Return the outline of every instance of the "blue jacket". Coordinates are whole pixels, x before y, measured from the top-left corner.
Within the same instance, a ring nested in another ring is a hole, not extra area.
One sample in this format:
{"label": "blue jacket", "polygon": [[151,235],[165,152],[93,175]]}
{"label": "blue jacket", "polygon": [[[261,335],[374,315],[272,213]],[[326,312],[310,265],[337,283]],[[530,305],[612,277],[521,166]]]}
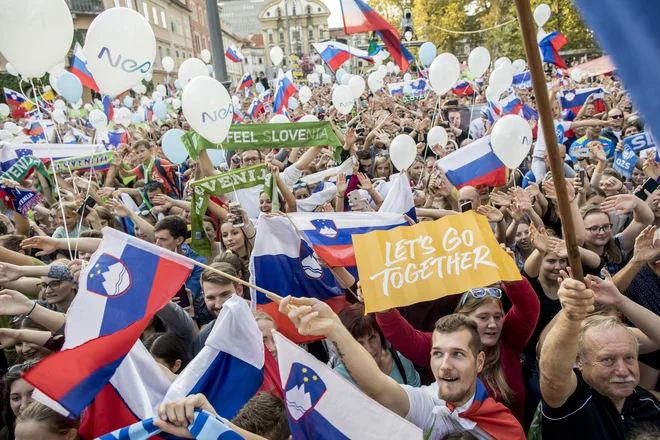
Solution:
{"label": "blue jacket", "polygon": [[[186,287],[192,292],[193,299],[199,298],[201,293],[201,285],[200,276],[204,269],[199,266],[195,265],[191,273],[185,283]],[[205,257],[198,255],[184,242],[182,245],[182,250],[185,256],[203,264],[207,264],[207,260]]]}

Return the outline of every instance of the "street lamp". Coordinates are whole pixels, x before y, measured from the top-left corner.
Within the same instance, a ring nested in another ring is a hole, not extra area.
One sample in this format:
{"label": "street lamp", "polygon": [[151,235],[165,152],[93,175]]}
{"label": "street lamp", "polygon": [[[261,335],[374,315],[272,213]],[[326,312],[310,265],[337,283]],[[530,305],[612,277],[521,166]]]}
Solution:
{"label": "street lamp", "polygon": [[230,84],[227,74],[225,55],[225,51],[222,38],[222,32],[218,7],[217,0],[205,0],[208,27],[213,59],[213,65],[216,79],[227,89],[229,88]]}

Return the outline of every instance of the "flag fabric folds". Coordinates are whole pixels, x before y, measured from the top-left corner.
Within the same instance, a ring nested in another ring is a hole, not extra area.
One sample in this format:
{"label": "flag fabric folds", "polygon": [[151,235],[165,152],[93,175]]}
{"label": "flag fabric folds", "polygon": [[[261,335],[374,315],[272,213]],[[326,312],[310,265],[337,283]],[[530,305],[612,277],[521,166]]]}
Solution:
{"label": "flag fabric folds", "polygon": [[290,97],[294,96],[297,90],[287,72],[278,82],[278,85],[276,90],[274,99],[273,104],[273,112],[277,114],[284,114],[288,105],[288,101]]}
{"label": "flag fabric folds", "polygon": [[109,122],[113,121],[114,115],[114,107],[112,103],[112,101],[109,96],[104,96],[102,102],[103,106],[103,110],[107,118],[108,122]]}
{"label": "flag fabric folds", "polygon": [[474,89],[468,80],[463,79],[458,81],[454,86],[452,90],[452,93],[460,97],[471,96],[475,93]]}
{"label": "flag fabric folds", "polygon": [[495,154],[490,143],[490,136],[485,136],[454,152],[448,155],[436,162],[445,173],[450,182],[459,189],[465,186],[476,186],[480,184],[486,185],[494,187],[501,186],[506,183],[506,167]]}
{"label": "flag fabric folds", "polygon": [[352,234],[364,234],[376,230],[388,230],[400,226],[408,226],[408,222],[402,214],[375,212],[337,212],[305,213],[300,212],[287,214],[292,222],[312,247],[319,257],[332,267],[340,266],[347,267],[356,265],[352,238]]}
{"label": "flag fabric folds", "polygon": [[390,179],[390,185],[389,190],[378,212],[385,213],[405,214],[415,222],[417,220],[413,196],[409,181],[407,175],[393,175]]}
{"label": "flag fabric folds", "polygon": [[243,55],[235,48],[235,47],[231,46],[226,50],[225,56],[228,58],[232,61],[238,63],[242,62],[244,59]]}
{"label": "flag fabric folds", "polygon": [[80,43],[76,42],[71,63],[70,72],[79,78],[83,86],[84,86],[98,92],[99,88],[87,66],[87,61]]}
{"label": "flag fabric folds", "polygon": [[558,53],[559,49],[569,42],[564,35],[558,32],[552,32],[545,36],[538,44],[541,51],[543,61],[549,63],[553,64],[560,68],[564,69],[568,68],[564,61]]}
{"label": "flag fabric folds", "polygon": [[559,95],[562,109],[565,110],[571,110],[576,116],[589,97],[593,94],[594,96],[593,102],[595,107],[595,113],[600,113],[605,111],[605,106],[603,101],[605,90],[597,87],[598,88],[577,89],[564,91]]}
{"label": "flag fabric folds", "polygon": [[254,98],[248,110],[248,113],[253,120],[256,116],[265,111],[263,103],[258,99]]}
{"label": "flag fabric folds", "polygon": [[333,72],[337,71],[341,66],[353,56],[357,57],[364,60],[372,63],[374,62],[372,53],[359,49],[334,41],[327,41],[329,42],[313,43],[314,49],[318,52],[322,59],[326,62]]}
{"label": "flag fabric folds", "polygon": [[[338,313],[346,304],[344,291],[335,279],[330,270],[320,265],[310,246],[300,238],[290,221],[286,218],[261,215],[250,263],[251,271],[251,283],[284,296],[289,294],[298,297],[309,297],[316,298],[327,303]],[[305,337],[299,334],[289,319],[278,311],[278,304],[273,302],[260,292],[252,290],[253,307],[265,312],[275,320],[279,330],[297,343],[307,342],[320,339],[319,337]]]}
{"label": "flag fabric folds", "polygon": [[505,98],[499,101],[499,107],[502,111],[502,115],[514,114],[518,114],[522,110],[523,106],[522,102],[520,100],[514,92],[513,92]]}
{"label": "flag fabric folds", "polygon": [[26,102],[30,101],[22,94],[13,90],[9,89],[5,87],[4,90],[5,99],[8,106],[13,107],[19,107],[23,106]]}
{"label": "flag fabric folds", "polygon": [[239,91],[244,88],[250,87],[250,86],[254,85],[254,82],[250,72],[246,72],[241,79],[238,89]]}
{"label": "flag fabric folds", "polygon": [[367,396],[326,365],[316,359],[278,332],[273,332],[278,351],[279,369],[285,392],[285,400],[290,429],[293,440],[306,440],[355,439],[370,440],[393,439],[421,439],[423,434],[420,428],[400,417]]}
{"label": "flag fabric folds", "polygon": [[193,264],[191,260],[110,228],[103,228],[104,237],[100,247],[91,258],[89,264],[81,273],[78,292],[66,315],[65,343],[63,349],[37,364],[33,370],[25,375],[25,379],[46,396],[54,401],[74,417],[79,415],[82,411],[106,385],[155,314],[168,303],[190,274]]}
{"label": "flag fabric folds", "polygon": [[364,0],[341,0],[342,11],[345,33],[348,35],[356,33],[370,32],[375,31],[383,42],[391,55],[395,63],[401,68],[402,72],[406,72],[411,63],[414,62],[414,57],[402,43],[396,29],[374,10]]}

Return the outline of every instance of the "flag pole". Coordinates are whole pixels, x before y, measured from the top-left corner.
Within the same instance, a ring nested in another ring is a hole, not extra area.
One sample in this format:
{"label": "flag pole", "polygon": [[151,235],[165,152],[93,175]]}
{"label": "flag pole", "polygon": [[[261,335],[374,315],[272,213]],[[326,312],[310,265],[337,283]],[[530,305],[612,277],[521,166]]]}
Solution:
{"label": "flag pole", "polygon": [[207,270],[211,271],[232,281],[241,284],[245,286],[256,290],[264,294],[271,300],[278,303],[282,300],[282,297],[274,293],[238,278],[221,271],[217,269],[207,265],[191,259],[190,260],[193,264]]}
{"label": "flag pole", "polygon": [[537,41],[532,12],[529,0],[515,0],[519,22],[522,32],[523,42],[529,67],[534,92],[545,139],[547,154],[557,195],[558,206],[568,253],[569,264],[572,270],[573,278],[580,281],[584,280],[582,267],[570,205],[566,191],[566,181],[563,170],[563,163],[559,155],[559,147],[554,125],[548,93]]}

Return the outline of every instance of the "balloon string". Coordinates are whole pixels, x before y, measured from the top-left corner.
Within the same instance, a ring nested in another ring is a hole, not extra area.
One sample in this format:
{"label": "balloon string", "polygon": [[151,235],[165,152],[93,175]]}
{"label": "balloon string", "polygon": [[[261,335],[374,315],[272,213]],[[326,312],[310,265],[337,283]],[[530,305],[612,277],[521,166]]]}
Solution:
{"label": "balloon string", "polygon": [[486,32],[493,30],[500,27],[505,26],[511,23],[518,21],[518,18],[514,18],[506,22],[496,25],[489,28],[473,31],[459,31],[451,30],[439,27],[428,23],[420,27],[422,28],[428,26],[435,28],[444,32],[455,34],[474,34]]}

